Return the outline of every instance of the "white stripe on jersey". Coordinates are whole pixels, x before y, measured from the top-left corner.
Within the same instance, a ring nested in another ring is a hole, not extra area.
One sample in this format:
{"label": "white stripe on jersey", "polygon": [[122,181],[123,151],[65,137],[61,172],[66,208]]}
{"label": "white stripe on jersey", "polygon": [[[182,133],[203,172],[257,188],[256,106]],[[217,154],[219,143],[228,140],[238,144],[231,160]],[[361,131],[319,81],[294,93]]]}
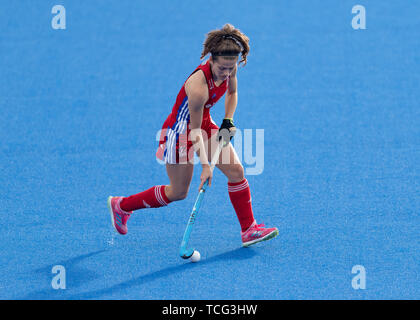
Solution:
{"label": "white stripe on jersey", "polygon": [[167,163],[176,163],[176,137],[178,133],[182,133],[186,126],[188,121],[187,120],[189,114],[188,103],[188,99],[186,99],[184,103],[180,108],[176,122],[175,128],[168,130],[166,146],[167,146],[166,158],[165,159]]}

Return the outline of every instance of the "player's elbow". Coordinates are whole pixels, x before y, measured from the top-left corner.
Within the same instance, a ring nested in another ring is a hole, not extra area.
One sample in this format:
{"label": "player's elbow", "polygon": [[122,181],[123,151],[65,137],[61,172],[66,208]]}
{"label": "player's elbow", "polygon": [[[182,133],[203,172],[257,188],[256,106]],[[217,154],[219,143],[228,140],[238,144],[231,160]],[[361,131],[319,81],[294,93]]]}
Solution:
{"label": "player's elbow", "polygon": [[227,94],[228,96],[232,96],[237,95],[237,90],[235,90],[231,89],[233,90],[228,90]]}

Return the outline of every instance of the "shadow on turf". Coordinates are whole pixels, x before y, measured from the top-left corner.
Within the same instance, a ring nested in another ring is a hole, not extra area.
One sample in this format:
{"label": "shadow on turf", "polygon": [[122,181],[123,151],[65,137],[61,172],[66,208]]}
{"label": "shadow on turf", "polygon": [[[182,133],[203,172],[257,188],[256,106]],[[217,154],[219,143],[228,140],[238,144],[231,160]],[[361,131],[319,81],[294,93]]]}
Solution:
{"label": "shadow on turf", "polygon": [[[253,257],[258,254],[251,248],[237,248],[200,261],[199,263],[193,263],[189,262],[183,263],[163,269],[153,272],[107,288],[84,293],[72,295],[61,296],[60,299],[78,300],[93,299],[98,299],[102,296],[114,293],[117,291],[123,291],[129,288],[142,285],[146,283],[154,281],[158,279],[165,278],[175,274],[187,271],[194,268],[198,268],[202,266],[227,260],[245,260]],[[141,299],[140,295],[139,297],[132,299]]]}
{"label": "shadow on turf", "polygon": [[[45,276],[47,287],[43,290],[34,291],[22,298],[18,298],[17,300],[51,300],[68,299],[65,290],[56,290],[52,289],[51,284],[52,277],[54,276],[51,272],[53,266],[58,265],[64,266],[66,271],[67,287],[76,288],[83,284],[98,278],[98,275],[90,269],[84,268],[77,265],[80,262],[107,250],[100,250],[75,257],[67,260],[59,261],[53,264],[34,270],[34,273]],[[71,282],[67,281],[71,278]]]}

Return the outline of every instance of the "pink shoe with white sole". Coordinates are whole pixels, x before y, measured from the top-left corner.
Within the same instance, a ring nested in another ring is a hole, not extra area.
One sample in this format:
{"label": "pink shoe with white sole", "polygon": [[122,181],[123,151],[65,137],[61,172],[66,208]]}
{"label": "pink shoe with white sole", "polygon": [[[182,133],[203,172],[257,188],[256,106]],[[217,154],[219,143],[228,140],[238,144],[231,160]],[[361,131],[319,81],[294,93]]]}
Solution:
{"label": "pink shoe with white sole", "polygon": [[110,211],[112,224],[114,228],[115,228],[117,232],[123,235],[127,234],[128,229],[127,228],[127,222],[132,212],[127,212],[121,209],[120,207],[120,203],[123,198],[124,197],[114,197],[110,196],[108,199],[108,206]]}
{"label": "pink shoe with white sole", "polygon": [[247,247],[256,243],[263,241],[269,240],[277,236],[279,233],[277,228],[266,228],[265,229],[264,224],[257,225],[255,220],[252,225],[244,232],[242,232],[242,237],[243,247]]}

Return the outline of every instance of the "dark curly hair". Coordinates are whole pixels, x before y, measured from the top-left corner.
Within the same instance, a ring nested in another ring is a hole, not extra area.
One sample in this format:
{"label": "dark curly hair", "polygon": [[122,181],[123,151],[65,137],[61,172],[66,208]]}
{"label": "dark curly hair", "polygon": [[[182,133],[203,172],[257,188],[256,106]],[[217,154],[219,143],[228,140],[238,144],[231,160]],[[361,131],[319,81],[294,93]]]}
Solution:
{"label": "dark curly hair", "polygon": [[228,23],[221,28],[223,29],[213,30],[206,34],[206,38],[203,45],[204,47],[201,56],[201,60],[209,53],[211,53],[213,57],[222,56],[225,58],[230,59],[228,58],[234,59],[240,55],[241,55],[241,59],[239,62],[239,64],[243,63],[245,66],[247,62],[247,56],[250,50],[249,42],[249,38],[238,29]]}

